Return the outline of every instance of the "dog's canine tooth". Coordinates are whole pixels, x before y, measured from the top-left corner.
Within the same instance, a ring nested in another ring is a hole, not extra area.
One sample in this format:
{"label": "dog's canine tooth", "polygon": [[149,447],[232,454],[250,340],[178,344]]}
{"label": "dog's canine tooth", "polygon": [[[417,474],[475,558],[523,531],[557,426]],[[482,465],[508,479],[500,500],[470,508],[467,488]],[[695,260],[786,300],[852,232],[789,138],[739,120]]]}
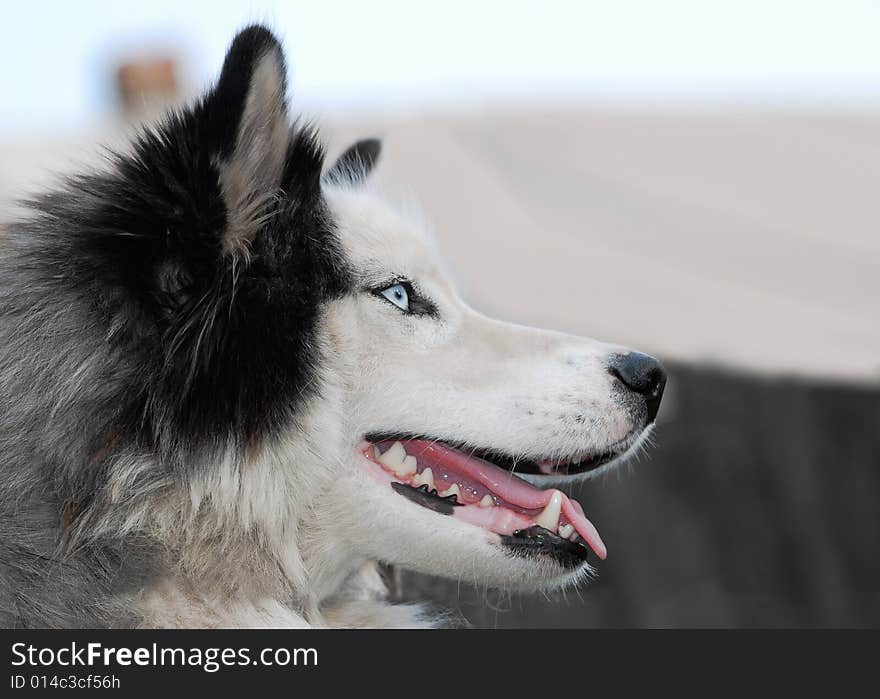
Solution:
{"label": "dog's canine tooth", "polygon": [[574,526],[570,524],[566,524],[559,527],[558,531],[558,535],[563,538],[568,539],[574,531]]}
{"label": "dog's canine tooth", "polygon": [[382,452],[381,451],[377,445],[373,445],[373,452],[374,456],[376,459],[381,461]]}
{"label": "dog's canine tooth", "polygon": [[545,509],[535,519],[536,524],[556,534],[563,498],[562,493],[555,489]]}
{"label": "dog's canine tooth", "polygon": [[404,458],[401,468],[396,469],[396,473],[401,476],[405,476],[415,474],[417,471],[417,460],[415,456],[408,455]]}
{"label": "dog's canine tooth", "polygon": [[435,489],[435,487],[432,469],[429,467],[424,469],[421,473],[417,474],[413,480],[413,485],[418,488],[422,485],[426,485],[431,489]]}
{"label": "dog's canine tooth", "polygon": [[388,468],[396,472],[403,467],[405,459],[407,455],[404,446],[398,441],[393,444],[386,452],[379,457],[379,461]]}
{"label": "dog's canine tooth", "polygon": [[459,500],[461,500],[461,492],[459,487],[457,483],[453,483],[448,489],[438,494],[442,497],[447,497],[451,495],[456,495]]}
{"label": "dog's canine tooth", "polygon": [[487,494],[480,500],[479,505],[481,507],[493,507],[495,504],[494,500],[491,495]]}

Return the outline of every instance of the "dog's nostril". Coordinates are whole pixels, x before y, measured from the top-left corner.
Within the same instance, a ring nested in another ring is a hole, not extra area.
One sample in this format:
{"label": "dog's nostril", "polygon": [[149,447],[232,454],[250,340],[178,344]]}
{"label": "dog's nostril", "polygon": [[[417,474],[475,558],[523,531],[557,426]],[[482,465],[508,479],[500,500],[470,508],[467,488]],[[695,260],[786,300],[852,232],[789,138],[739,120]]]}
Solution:
{"label": "dog's nostril", "polygon": [[625,355],[612,355],[608,367],[608,371],[629,389],[645,397],[649,423],[656,418],[666,381],[666,373],[659,361],[652,357],[638,352],[631,352]]}

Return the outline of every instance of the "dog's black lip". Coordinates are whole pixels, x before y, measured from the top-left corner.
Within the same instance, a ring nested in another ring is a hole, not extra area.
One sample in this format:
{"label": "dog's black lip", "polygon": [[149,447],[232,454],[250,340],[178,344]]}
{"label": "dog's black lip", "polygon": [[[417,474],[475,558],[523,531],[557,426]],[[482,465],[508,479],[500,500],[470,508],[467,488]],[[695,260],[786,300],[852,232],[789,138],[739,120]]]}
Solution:
{"label": "dog's black lip", "polygon": [[391,487],[399,494],[419,505],[431,510],[445,515],[449,515],[453,514],[454,508],[461,505],[454,494],[445,497],[441,497],[436,489],[430,490],[427,485],[417,487],[404,483],[396,482],[392,482]]}
{"label": "dog's black lip", "polygon": [[578,475],[597,470],[618,456],[620,452],[613,450],[607,450],[579,463],[558,466],[551,475],[542,470],[534,460],[514,456],[495,449],[487,448],[475,448],[463,442],[439,438],[424,434],[397,432],[373,432],[365,435],[365,439],[369,442],[420,440],[438,442],[488,462],[509,472],[547,477]]}
{"label": "dog's black lip", "polygon": [[588,561],[589,549],[580,542],[575,542],[565,539],[538,525],[535,525],[524,530],[517,530],[511,535],[501,535],[502,544],[520,555],[529,556],[548,556],[552,558],[562,567],[572,569],[576,568]]}
{"label": "dog's black lip", "polygon": [[[528,557],[547,556],[553,559],[563,568],[576,568],[588,560],[589,549],[581,543],[565,539],[538,525],[522,530],[517,530],[511,535],[499,535],[503,546],[517,554]],[[440,497],[436,490],[429,490],[427,484],[417,488],[407,484],[394,482],[390,485],[400,495],[423,507],[443,515],[453,515],[454,507],[459,506],[455,496]]]}

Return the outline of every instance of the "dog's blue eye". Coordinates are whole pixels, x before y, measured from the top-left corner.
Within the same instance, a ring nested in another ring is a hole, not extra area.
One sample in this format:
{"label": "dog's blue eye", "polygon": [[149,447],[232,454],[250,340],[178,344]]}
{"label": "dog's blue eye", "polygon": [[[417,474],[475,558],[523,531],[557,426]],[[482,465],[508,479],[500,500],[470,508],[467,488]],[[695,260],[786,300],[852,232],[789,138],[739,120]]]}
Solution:
{"label": "dog's blue eye", "polygon": [[380,291],[382,296],[405,312],[409,312],[409,295],[404,285],[400,283],[396,283]]}

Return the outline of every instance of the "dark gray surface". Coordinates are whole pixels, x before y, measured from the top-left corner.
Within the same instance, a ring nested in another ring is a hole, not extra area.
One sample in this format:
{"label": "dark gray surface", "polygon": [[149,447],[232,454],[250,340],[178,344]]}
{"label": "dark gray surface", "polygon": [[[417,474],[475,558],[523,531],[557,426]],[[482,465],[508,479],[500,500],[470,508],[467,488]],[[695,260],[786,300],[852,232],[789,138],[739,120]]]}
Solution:
{"label": "dark gray surface", "polygon": [[584,588],[550,596],[502,594],[404,572],[402,586],[404,599],[430,599],[481,627],[805,627],[880,626],[880,388],[860,388],[740,375],[707,368],[672,367],[669,391],[653,449],[634,466],[579,487],[574,493],[602,533],[610,551],[607,561],[599,563],[599,579]]}

